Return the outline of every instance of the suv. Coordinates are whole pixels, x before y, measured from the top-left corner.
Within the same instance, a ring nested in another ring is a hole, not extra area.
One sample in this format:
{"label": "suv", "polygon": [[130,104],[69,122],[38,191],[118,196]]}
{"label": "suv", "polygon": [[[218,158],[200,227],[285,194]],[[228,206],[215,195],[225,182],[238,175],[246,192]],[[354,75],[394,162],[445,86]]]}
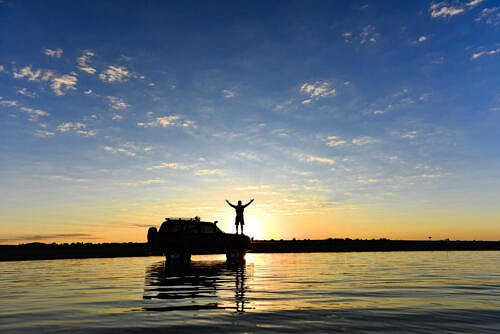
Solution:
{"label": "suv", "polygon": [[168,260],[182,260],[189,261],[191,254],[226,254],[227,261],[242,260],[250,244],[249,236],[225,233],[217,227],[217,221],[213,222],[209,222],[201,221],[199,217],[194,218],[165,218],[158,231],[156,227],[149,227],[147,238],[151,251],[155,254],[164,254]]}

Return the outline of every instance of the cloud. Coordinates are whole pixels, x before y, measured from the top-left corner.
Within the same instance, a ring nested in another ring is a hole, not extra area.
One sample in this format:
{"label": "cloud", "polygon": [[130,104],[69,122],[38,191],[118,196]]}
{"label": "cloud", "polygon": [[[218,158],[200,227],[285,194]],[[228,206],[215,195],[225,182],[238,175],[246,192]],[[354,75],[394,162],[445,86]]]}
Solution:
{"label": "cloud", "polygon": [[31,65],[29,65],[24,67],[19,70],[15,70],[12,74],[15,79],[26,79],[30,81],[47,81],[53,77],[54,76],[54,72],[50,70],[40,69],[32,69]]}
{"label": "cloud", "polygon": [[450,5],[445,1],[441,1],[443,2],[435,3],[431,3],[430,9],[431,15],[434,18],[442,18],[455,16],[464,13],[464,9],[461,7],[454,7]]}
{"label": "cloud", "polygon": [[36,95],[35,93],[31,92],[26,88],[22,88],[18,90],[17,89],[17,93],[24,96],[31,97],[35,97]]}
{"label": "cloud", "polygon": [[401,133],[400,137],[404,139],[411,139],[416,138],[418,133],[416,132],[418,131],[407,131],[409,132]]}
{"label": "cloud", "polygon": [[27,114],[29,115],[29,120],[31,121],[35,121],[40,117],[44,117],[49,116],[49,113],[43,110],[30,107],[27,107],[22,105],[18,102],[13,100],[4,100],[0,95],[0,106],[11,107],[15,107],[19,108],[17,110]]}
{"label": "cloud", "polygon": [[221,170],[217,169],[201,169],[197,171],[196,170],[195,175],[198,176],[215,175],[222,175],[223,173]]}
{"label": "cloud", "polygon": [[76,122],[64,122],[66,123],[62,123],[57,126],[56,130],[61,133],[70,132],[86,137],[93,137],[97,134],[95,130],[88,130],[86,125],[84,123]]}
{"label": "cloud", "polygon": [[137,123],[137,126],[145,128],[158,127],[180,127],[185,128],[192,127],[196,127],[195,121],[187,120],[183,119],[180,115],[168,115],[166,116],[159,117],[152,121],[148,122],[141,122]]}
{"label": "cloud", "polygon": [[246,151],[244,151],[236,154],[237,157],[245,160],[256,161],[262,161],[262,159],[255,153]]}
{"label": "cloud", "polygon": [[182,170],[187,169],[190,167],[187,165],[182,163],[174,162],[164,162],[157,165],[147,168],[148,170],[159,169],[167,168],[170,169],[180,169]]}
{"label": "cloud", "polygon": [[64,234],[43,234],[23,235],[19,235],[13,236],[9,238],[4,238],[0,239],[0,242],[18,242],[35,241],[39,241],[53,239],[76,238],[97,239],[101,238],[96,238],[89,234],[83,233],[66,233]]}
{"label": "cloud", "polygon": [[331,165],[335,164],[335,160],[326,157],[316,156],[311,155],[307,157],[306,161],[309,162],[316,162],[318,163]]}
{"label": "cloud", "polygon": [[131,74],[125,67],[117,66],[113,66],[113,65],[108,67],[105,71],[99,74],[99,77],[102,81],[110,83],[117,82],[125,82],[129,80],[131,76]]}
{"label": "cloud", "polygon": [[0,106],[13,107],[18,106],[18,102],[13,100],[3,100],[0,96]]}
{"label": "cloud", "polygon": [[55,135],[55,133],[50,131],[38,129],[34,131],[34,135],[41,138],[46,138],[51,137]]}
{"label": "cloud", "polygon": [[130,156],[135,156],[138,155],[134,152],[133,152],[126,148],[122,147],[103,146],[102,149],[107,152],[116,153],[121,153]]}
{"label": "cloud", "polygon": [[0,65],[0,73],[3,72],[5,72],[5,67],[2,65]]}
{"label": "cloud", "polygon": [[471,55],[471,59],[477,59],[485,55],[494,55],[498,53],[500,53],[500,48],[496,48],[498,49],[483,51],[476,53],[475,53]]}
{"label": "cloud", "polygon": [[123,119],[123,116],[118,114],[114,114],[111,119],[113,120],[120,121]]}
{"label": "cloud", "polygon": [[419,37],[417,41],[420,43],[424,42],[428,40],[428,37],[423,35]]}
{"label": "cloud", "polygon": [[46,48],[43,52],[46,56],[52,57],[59,58],[62,56],[63,52],[63,50],[59,48],[58,48],[54,50]]}
{"label": "cloud", "polygon": [[364,145],[373,144],[378,142],[378,140],[368,136],[362,136],[351,139],[351,143],[354,145]]}
{"label": "cloud", "polygon": [[482,10],[475,20],[477,22],[485,22],[486,24],[493,25],[495,26],[500,25],[500,7],[493,7],[491,8],[486,8]]}
{"label": "cloud", "polygon": [[343,145],[347,143],[346,141],[336,136],[328,136],[327,139],[327,145],[331,147],[335,147]]}
{"label": "cloud", "polygon": [[233,98],[235,96],[235,92],[231,90],[226,89],[225,88],[222,92],[224,98],[227,99]]}
{"label": "cloud", "polygon": [[351,42],[353,37],[353,33],[348,31],[346,31],[341,34],[343,38],[346,43],[350,43]]}
{"label": "cloud", "polygon": [[152,151],[152,147],[143,147],[138,145],[131,142],[128,142],[121,145],[115,146],[103,146],[101,147],[104,151],[117,154],[121,154],[126,155],[132,157],[137,156],[138,153],[148,152]]}
{"label": "cloud", "polygon": [[377,39],[379,35],[376,31],[375,27],[371,26],[372,25],[368,25],[364,27],[363,27],[360,33],[360,44],[372,43],[372,44],[377,42]]}
{"label": "cloud", "polygon": [[114,96],[107,96],[108,101],[111,108],[117,110],[122,110],[127,108],[128,106],[129,108],[129,104],[127,103],[122,99],[118,97]]}
{"label": "cloud", "polygon": [[482,3],[485,0],[472,0],[466,4],[469,7],[474,7]]}
{"label": "cloud", "polygon": [[[405,88],[399,90],[388,96],[382,98],[371,106],[369,112],[375,115],[381,115],[415,103],[415,99],[410,93],[409,89]],[[430,94],[426,95],[429,96]]]}
{"label": "cloud", "polygon": [[121,183],[121,185],[125,186],[129,186],[133,187],[147,185],[159,185],[168,183],[169,182],[165,180],[160,178],[153,178],[155,179],[141,180],[142,181],[129,182]]}
{"label": "cloud", "polygon": [[308,104],[318,99],[332,96],[336,96],[336,92],[335,88],[332,88],[330,82],[322,81],[324,82],[319,81],[312,83],[304,83],[300,88],[300,93],[309,97],[301,102],[304,104]]}
{"label": "cloud", "polygon": [[74,90],[77,83],[77,78],[75,73],[67,74],[59,76],[55,74],[55,72],[51,70],[39,69],[34,69],[29,65],[13,72],[13,77],[16,79],[26,79],[29,81],[51,81],[50,85],[52,89],[56,95],[65,95],[68,90]]}
{"label": "cloud", "polygon": [[81,70],[87,73],[92,75],[96,73],[97,69],[91,66],[90,65],[90,58],[92,58],[95,54],[95,53],[89,50],[85,50],[87,51],[84,51],[83,55],[81,56],[77,59],[78,67]]}
{"label": "cloud", "polygon": [[60,76],[56,76],[52,78],[51,87],[55,94],[59,96],[65,95],[69,90],[74,90],[78,80],[75,74],[67,74]]}
{"label": "cloud", "polygon": [[49,115],[49,113],[45,111],[42,110],[29,107],[21,106],[20,109],[23,112],[28,114],[31,121],[35,121],[39,118],[37,117],[45,117]]}

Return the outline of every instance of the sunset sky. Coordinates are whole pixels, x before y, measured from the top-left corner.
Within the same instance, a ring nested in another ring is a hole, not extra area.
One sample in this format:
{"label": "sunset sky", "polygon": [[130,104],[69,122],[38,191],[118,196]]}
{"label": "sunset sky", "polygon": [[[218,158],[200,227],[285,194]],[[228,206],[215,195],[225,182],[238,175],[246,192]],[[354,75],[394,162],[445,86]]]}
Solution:
{"label": "sunset sky", "polygon": [[1,0],[0,9],[0,243],[91,241],[145,241],[147,226],[158,226],[166,216],[178,216],[217,220],[224,231],[234,232],[234,210],[223,201],[256,200],[247,209],[245,231],[254,238],[326,238],[330,237],[412,239],[500,239],[500,7],[498,1],[484,0],[431,2],[419,1],[26,1]]}

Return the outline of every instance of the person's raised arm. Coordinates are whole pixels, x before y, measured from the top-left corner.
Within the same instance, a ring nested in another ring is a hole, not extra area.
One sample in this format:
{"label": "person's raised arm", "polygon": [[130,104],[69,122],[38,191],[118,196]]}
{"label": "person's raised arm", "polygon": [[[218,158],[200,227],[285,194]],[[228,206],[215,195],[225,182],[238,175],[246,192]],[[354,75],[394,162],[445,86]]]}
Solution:
{"label": "person's raised arm", "polygon": [[229,205],[234,208],[236,207],[232,204],[226,199],[225,201],[229,204],[227,205]]}
{"label": "person's raised arm", "polygon": [[246,207],[251,204],[254,200],[255,199],[251,199],[248,203],[243,206]]}

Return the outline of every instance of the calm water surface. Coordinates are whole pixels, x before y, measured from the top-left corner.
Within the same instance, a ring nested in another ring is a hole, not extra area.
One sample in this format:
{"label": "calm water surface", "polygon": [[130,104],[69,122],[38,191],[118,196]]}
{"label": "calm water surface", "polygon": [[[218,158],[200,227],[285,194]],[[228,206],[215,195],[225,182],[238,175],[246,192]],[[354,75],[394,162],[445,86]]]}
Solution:
{"label": "calm water surface", "polygon": [[238,266],[227,265],[221,256],[194,256],[192,265],[184,268],[166,266],[162,257],[0,262],[0,332],[65,332],[182,332],[431,332],[500,333],[500,252],[391,252],[384,253],[247,254],[246,264]]}

